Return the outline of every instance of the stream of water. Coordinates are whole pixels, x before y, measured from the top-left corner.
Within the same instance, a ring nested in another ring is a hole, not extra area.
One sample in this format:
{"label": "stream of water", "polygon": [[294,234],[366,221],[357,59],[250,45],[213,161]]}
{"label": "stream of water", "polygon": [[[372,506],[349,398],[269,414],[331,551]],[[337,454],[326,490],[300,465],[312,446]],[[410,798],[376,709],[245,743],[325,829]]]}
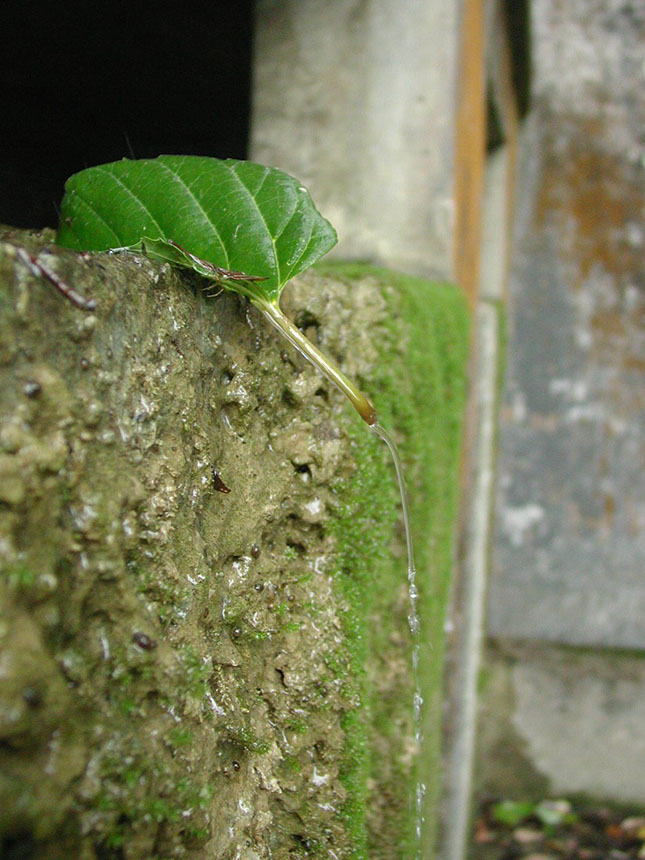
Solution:
{"label": "stream of water", "polygon": [[[414,738],[418,753],[420,756],[423,737],[422,732],[422,713],[423,699],[420,686],[419,673],[420,638],[420,622],[417,605],[418,593],[407,493],[399,451],[392,437],[377,421],[370,425],[370,429],[385,442],[391,454],[395,467],[399,487],[407,547],[408,565],[408,588],[410,605],[408,616],[408,623],[412,638],[412,664],[414,688],[413,710],[414,726]],[[416,859],[420,860],[421,835],[423,822],[423,803],[426,787],[422,780],[419,766],[415,792]]]}

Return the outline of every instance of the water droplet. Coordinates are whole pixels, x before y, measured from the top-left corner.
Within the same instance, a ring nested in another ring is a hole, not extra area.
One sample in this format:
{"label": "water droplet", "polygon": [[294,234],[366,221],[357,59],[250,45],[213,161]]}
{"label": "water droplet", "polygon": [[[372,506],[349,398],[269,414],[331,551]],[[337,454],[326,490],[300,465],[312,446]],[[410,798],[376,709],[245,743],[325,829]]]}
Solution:
{"label": "water droplet", "polygon": [[142,650],[152,650],[157,647],[156,641],[150,638],[147,634],[139,632],[134,632],[132,637],[135,644],[139,646]]}
{"label": "water droplet", "polygon": [[23,700],[31,707],[37,707],[42,704],[43,698],[42,692],[36,687],[29,686],[24,688],[21,693]]}
{"label": "water droplet", "polygon": [[38,397],[42,390],[40,383],[34,380],[28,380],[25,384],[23,388],[23,393],[28,397],[32,399]]}
{"label": "water droplet", "polygon": [[[393,439],[377,422],[369,426],[386,444],[392,456],[398,480],[406,539],[408,560],[408,586],[410,609],[407,620],[413,640],[412,661],[412,669],[415,689],[413,701],[414,727],[414,735],[417,743],[420,748],[423,742],[422,721],[423,698],[421,692],[418,667],[420,650],[419,644],[420,632],[420,622],[417,605],[418,593],[407,496],[401,459],[396,445]],[[419,858],[419,848],[421,837],[423,817],[422,810],[425,786],[421,781],[417,781],[416,790],[416,817],[415,828],[417,839],[416,857]]]}

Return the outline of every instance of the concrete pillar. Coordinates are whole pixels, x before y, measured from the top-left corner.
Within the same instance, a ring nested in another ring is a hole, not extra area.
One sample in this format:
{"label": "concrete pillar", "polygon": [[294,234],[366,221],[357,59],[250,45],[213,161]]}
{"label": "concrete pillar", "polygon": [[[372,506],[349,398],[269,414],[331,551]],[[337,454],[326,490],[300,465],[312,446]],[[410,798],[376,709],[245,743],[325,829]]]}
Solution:
{"label": "concrete pillar", "polygon": [[363,259],[418,274],[453,278],[454,138],[460,2],[416,0],[259,0],[257,8],[251,143],[251,158],[292,172],[308,187],[319,207],[339,231],[339,246],[333,253],[346,259]]}
{"label": "concrete pillar", "polygon": [[645,362],[643,254],[645,237],[642,225],[645,97],[642,50],[645,16],[638,0],[533,0],[532,11],[534,68],[533,109],[523,129],[509,295],[507,372],[500,418],[496,518],[489,592],[488,633],[492,640],[486,674],[489,680],[481,701],[479,792],[520,798],[582,793],[621,803],[641,803],[644,796],[645,652],[645,530],[645,483],[641,466],[645,442],[642,393]]}

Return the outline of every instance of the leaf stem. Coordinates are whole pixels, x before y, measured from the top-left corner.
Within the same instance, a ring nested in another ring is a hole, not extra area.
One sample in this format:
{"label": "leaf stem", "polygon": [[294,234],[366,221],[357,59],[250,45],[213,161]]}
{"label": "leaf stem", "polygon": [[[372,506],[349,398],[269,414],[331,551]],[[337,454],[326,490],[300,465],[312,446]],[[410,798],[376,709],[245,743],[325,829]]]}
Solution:
{"label": "leaf stem", "polygon": [[346,395],[361,417],[370,426],[374,425],[377,420],[376,412],[372,404],[350,380],[343,374],[341,370],[322,353],[284,314],[277,303],[264,301],[258,301],[256,298],[253,302],[281,334],[306,358]]}

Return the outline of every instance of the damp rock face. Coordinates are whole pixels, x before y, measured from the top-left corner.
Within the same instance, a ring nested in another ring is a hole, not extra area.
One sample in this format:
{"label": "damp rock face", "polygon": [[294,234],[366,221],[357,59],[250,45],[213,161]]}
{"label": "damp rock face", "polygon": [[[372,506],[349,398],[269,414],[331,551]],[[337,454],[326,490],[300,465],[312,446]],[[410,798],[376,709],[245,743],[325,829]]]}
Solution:
{"label": "damp rock face", "polygon": [[[410,838],[409,800],[423,756],[414,746],[405,571],[394,484],[386,454],[333,389],[270,331],[257,312],[231,293],[205,299],[197,281],[135,255],[79,255],[54,247],[51,237],[6,231],[0,245],[0,852],[7,857],[143,860],[147,858],[272,858],[364,856],[370,845],[388,857]],[[285,310],[378,401],[404,403],[410,380],[396,393],[379,357],[385,347],[405,365],[406,321],[391,323],[387,309],[394,293],[376,275],[327,274],[305,276],[285,293]],[[439,439],[440,497],[421,542],[435,548],[435,578],[426,591],[435,665],[441,654],[440,618],[450,559],[436,549],[448,540],[463,384],[466,315],[455,293],[441,300],[452,321],[452,373],[438,383],[436,397],[450,405],[452,423]],[[97,303],[95,312],[82,312],[25,267],[16,253],[23,246]],[[427,697],[429,727],[437,705],[435,684]],[[375,654],[370,630],[376,625],[383,640]],[[387,715],[386,728],[374,728],[379,711]],[[387,809],[400,809],[399,821],[388,819]]]}

